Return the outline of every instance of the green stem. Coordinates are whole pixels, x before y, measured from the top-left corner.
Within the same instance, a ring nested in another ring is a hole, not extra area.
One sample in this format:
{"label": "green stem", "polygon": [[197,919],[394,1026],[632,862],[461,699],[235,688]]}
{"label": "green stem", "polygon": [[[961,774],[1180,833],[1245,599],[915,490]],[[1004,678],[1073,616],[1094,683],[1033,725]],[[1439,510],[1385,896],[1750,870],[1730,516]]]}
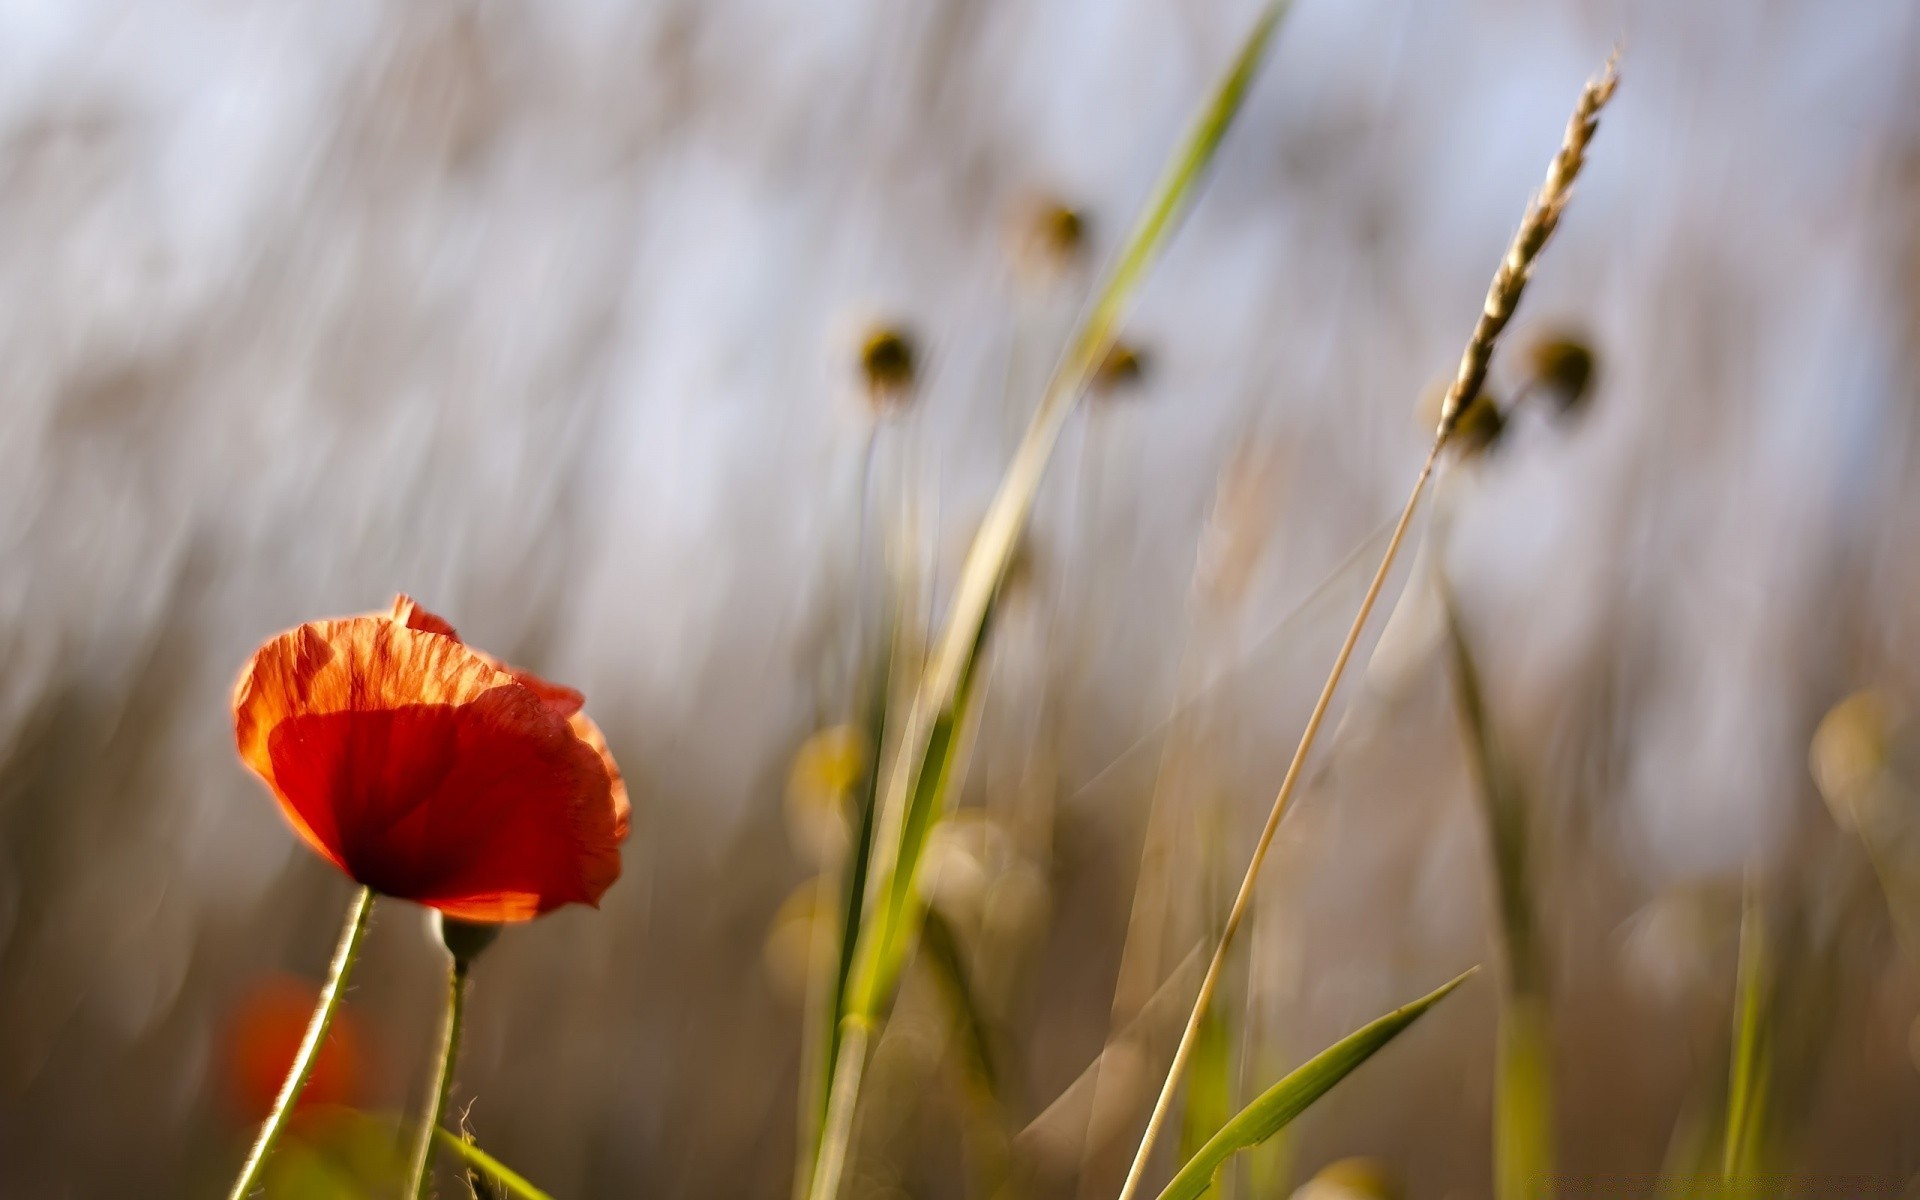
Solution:
{"label": "green stem", "polygon": [[853,1119],[862,1076],[871,1026],[865,1017],[851,1015],[844,1020],[828,1106],[808,1195],[813,1200],[837,1200],[846,1158],[852,1135]]}
{"label": "green stem", "polygon": [[265,1123],[229,1195],[229,1200],[243,1200],[254,1190],[263,1167],[288,1122],[314,1070],[317,1059],[336,1012],[369,919],[373,898],[371,890],[362,886],[352,902],[326,981],[293,1063]]}
{"label": "green stem", "polygon": [[413,1154],[409,1186],[405,1194],[417,1200],[425,1199],[435,1132],[440,1124],[451,1086],[463,1021],[469,965],[468,961],[455,958],[450,969],[448,1002],[439,1057],[435,1073],[429,1108],[422,1121]]}

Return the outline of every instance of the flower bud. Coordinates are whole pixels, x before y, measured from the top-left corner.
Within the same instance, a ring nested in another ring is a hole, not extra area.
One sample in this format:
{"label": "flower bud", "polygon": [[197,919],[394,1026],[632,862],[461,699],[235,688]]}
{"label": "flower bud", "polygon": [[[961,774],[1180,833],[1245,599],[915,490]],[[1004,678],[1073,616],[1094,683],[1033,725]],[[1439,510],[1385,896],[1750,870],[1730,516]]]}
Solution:
{"label": "flower bud", "polygon": [[500,925],[486,922],[472,922],[448,916],[436,910],[429,910],[432,914],[430,918],[442,943],[448,950],[458,966],[466,967],[492,944],[500,932]]}

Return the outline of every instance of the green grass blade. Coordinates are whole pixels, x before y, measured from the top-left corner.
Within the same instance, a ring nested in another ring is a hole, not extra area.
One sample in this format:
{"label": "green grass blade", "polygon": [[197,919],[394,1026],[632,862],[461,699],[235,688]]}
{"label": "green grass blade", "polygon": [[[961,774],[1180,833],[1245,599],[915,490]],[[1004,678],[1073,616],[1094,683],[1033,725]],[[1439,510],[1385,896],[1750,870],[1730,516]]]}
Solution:
{"label": "green grass blade", "polygon": [[1762,1178],[1765,1168],[1765,1130],[1768,1117],[1771,1069],[1768,1022],[1771,971],[1765,927],[1757,885],[1748,881],[1740,931],[1732,1054],[1730,1067],[1722,1167],[1723,1179],[1732,1195]]}
{"label": "green grass blade", "polygon": [[969,1078],[998,1104],[999,1073],[993,1049],[989,1023],[979,1001],[956,933],[936,909],[929,908],[924,921],[921,938],[924,958],[952,1011],[960,1040],[964,1067]]}
{"label": "green grass blade", "polygon": [[1112,344],[1119,325],[1149,267],[1172,232],[1240,108],[1288,3],[1276,0],[1264,10],[1194,126],[1169,163],[1051,381],[973,541],[959,577],[947,619],[909,713],[883,808],[876,846],[878,873],[890,890],[908,890],[892,878],[908,865],[898,856],[909,800],[941,720],[952,720],[957,692],[979,646],[992,598],[1001,583],[1067,415]]}
{"label": "green grass blade", "polygon": [[1225,1006],[1215,1006],[1206,1016],[1199,1032],[1187,1078],[1181,1133],[1181,1154],[1186,1160],[1196,1156],[1210,1139],[1224,1128],[1233,1113],[1232,1046]]}
{"label": "green grass blade", "polygon": [[1160,1196],[1160,1200],[1195,1200],[1205,1192],[1218,1172],[1235,1153],[1258,1145],[1278,1132],[1478,970],[1476,966],[1431,993],[1359,1029],[1298,1068],[1254,1100],[1215,1134],[1179,1171]]}
{"label": "green grass blade", "polygon": [[[1066,419],[1103,359],[1148,269],[1173,231],[1242,105],[1288,3],[1272,0],[1262,13],[1192,129],[1172,157],[1058,367],[982,521],[961,570],[946,619],[906,716],[878,810],[868,881],[868,909],[878,900],[885,908],[864,913],[840,1025],[868,1030],[891,990],[917,926],[919,852],[928,831],[944,814],[964,738],[957,736],[991,610]],[[843,1074],[846,1054],[843,1041],[829,1089],[828,1117],[810,1191],[815,1200],[830,1200],[837,1192],[849,1128],[835,1128],[835,1121],[851,1124],[853,1092],[859,1072]]]}
{"label": "green grass blade", "polygon": [[1436,571],[1437,592],[1442,605],[1456,704],[1480,789],[1495,878],[1501,946],[1506,968],[1497,1045],[1494,1116],[1495,1196],[1500,1200],[1539,1200],[1553,1176],[1553,1097],[1550,1003],[1530,889],[1528,808],[1516,777],[1495,736],[1478,668],[1443,571]]}
{"label": "green grass blade", "polygon": [[933,826],[945,815],[962,772],[966,722],[972,710],[979,657],[992,622],[993,606],[989,606],[966,660],[953,701],[935,723],[911,793],[911,800],[899,841],[895,868],[874,914],[873,959],[850,999],[849,1010],[872,1018],[886,1002],[918,929],[921,910],[918,893],[919,870]]}
{"label": "green grass blade", "polygon": [[835,966],[826,1010],[825,1050],[817,1094],[818,1111],[823,1122],[831,1088],[833,1067],[838,1055],[841,1028],[860,930],[863,922],[882,767],[882,755],[887,734],[891,680],[892,652],[884,656],[871,683],[865,725],[869,759],[866,774],[855,802],[852,840],[843,891],[840,927]]}
{"label": "green grass blade", "polygon": [[552,1200],[551,1196],[537,1188],[517,1173],[471,1142],[444,1127],[434,1130],[443,1146],[457,1154],[470,1165],[522,1200]]}

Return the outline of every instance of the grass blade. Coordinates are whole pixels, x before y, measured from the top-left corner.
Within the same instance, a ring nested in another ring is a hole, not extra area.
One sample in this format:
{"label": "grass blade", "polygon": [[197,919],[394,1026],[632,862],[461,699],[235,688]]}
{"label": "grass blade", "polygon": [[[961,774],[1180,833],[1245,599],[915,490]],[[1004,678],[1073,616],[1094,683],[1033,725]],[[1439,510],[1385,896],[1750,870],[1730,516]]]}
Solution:
{"label": "grass blade", "polygon": [[511,1194],[525,1200],[552,1200],[551,1196],[532,1185],[529,1181],[467,1139],[443,1127],[436,1127],[435,1132],[444,1147],[457,1154],[472,1167],[484,1174]]}
{"label": "grass blade", "polygon": [[1528,860],[1528,810],[1516,776],[1497,743],[1477,664],[1444,571],[1436,571],[1437,591],[1442,608],[1456,702],[1480,790],[1496,886],[1499,936],[1506,970],[1498,1035],[1494,1115],[1495,1196],[1500,1200],[1538,1200],[1553,1177],[1553,1112],[1551,1023],[1547,981],[1532,904]]}
{"label": "grass blade", "polygon": [[1224,1128],[1233,1115],[1232,1044],[1224,1007],[1211,1010],[1201,1029],[1188,1078],[1181,1133],[1182,1156],[1190,1159],[1198,1155],[1210,1140]]}
{"label": "grass blade", "polygon": [[925,958],[944,997],[951,1008],[961,1045],[964,1070],[982,1092],[997,1099],[999,1079],[989,1023],[977,997],[958,936],[937,910],[929,909],[923,926],[922,939]]}
{"label": "grass blade", "polygon": [[1217,1173],[1235,1153],[1256,1146],[1270,1138],[1477,971],[1477,967],[1458,976],[1431,993],[1355,1031],[1279,1081],[1233,1117],[1180,1170],[1160,1195],[1160,1200],[1195,1200],[1207,1190]]}
{"label": "grass blade", "polygon": [[[1117,329],[1147,271],[1172,232],[1240,108],[1288,3],[1274,0],[1263,11],[1197,121],[1168,164],[1044,394],[975,537],[959,576],[946,622],[907,714],[876,822],[868,895],[884,902],[886,916],[863,924],[855,949],[854,976],[842,1024],[856,1030],[862,1055],[876,1008],[882,1004],[912,938],[920,848],[931,825],[943,815],[960,739],[955,736],[993,604],[1068,414],[1113,344]],[[830,1073],[829,1111],[809,1193],[817,1200],[837,1196],[855,1095],[860,1071],[846,1071],[851,1055],[844,1033]]]}
{"label": "grass blade", "polygon": [[1732,1055],[1729,1076],[1722,1172],[1729,1194],[1742,1194],[1764,1176],[1764,1134],[1768,1116],[1771,1069],[1768,1023],[1771,968],[1758,885],[1750,879],[1746,889],[1740,932]]}

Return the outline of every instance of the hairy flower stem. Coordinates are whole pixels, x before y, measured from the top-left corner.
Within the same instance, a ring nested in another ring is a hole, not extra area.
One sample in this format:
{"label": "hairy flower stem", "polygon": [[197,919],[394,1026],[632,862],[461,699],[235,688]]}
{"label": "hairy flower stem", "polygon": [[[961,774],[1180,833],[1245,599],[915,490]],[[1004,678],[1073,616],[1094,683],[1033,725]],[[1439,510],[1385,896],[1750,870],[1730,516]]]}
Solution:
{"label": "hairy flower stem", "polygon": [[1197,1036],[1222,975],[1232,941],[1249,908],[1260,871],[1338,685],[1393,564],[1426,485],[1433,472],[1443,441],[1437,440],[1427,456],[1316,703],[1277,794],[1247,870],[1223,926],[1196,999],[1119,1197],[1129,1200],[1138,1192],[1152,1148],[1167,1118],[1173,1098],[1195,1047]]}
{"label": "hairy flower stem", "polygon": [[229,1195],[230,1200],[244,1200],[256,1187],[261,1171],[290,1118],[314,1070],[320,1048],[326,1038],[360,946],[372,910],[373,894],[369,888],[361,887],[352,901],[325,984],[293,1063],[265,1123]]}
{"label": "hairy flower stem", "polygon": [[470,960],[456,957],[450,967],[448,1001],[439,1056],[427,1110],[423,1116],[413,1152],[409,1186],[405,1194],[415,1200],[422,1200],[426,1196],[435,1130],[439,1127],[450,1090],[462,1030]]}

